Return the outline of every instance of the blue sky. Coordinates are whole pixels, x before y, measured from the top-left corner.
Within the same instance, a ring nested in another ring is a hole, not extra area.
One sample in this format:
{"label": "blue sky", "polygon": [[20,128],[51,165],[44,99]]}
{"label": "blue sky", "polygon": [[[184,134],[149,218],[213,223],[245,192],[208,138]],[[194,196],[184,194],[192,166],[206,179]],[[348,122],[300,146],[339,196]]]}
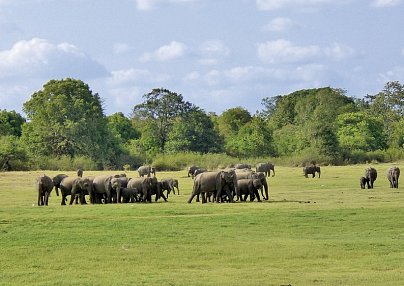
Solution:
{"label": "blue sky", "polygon": [[102,98],[106,115],[120,111],[129,116],[134,105],[143,102],[142,95],[154,88],[162,87],[183,95],[184,99],[209,112],[220,113],[230,108],[241,106],[253,113],[262,109],[261,98],[287,94],[296,90],[328,86],[345,89],[348,96],[361,97],[381,91],[387,81],[397,80],[404,84],[404,0],[156,0],[0,0],[0,109],[15,110],[22,113],[22,105],[49,80],[69,77],[78,78],[89,84],[91,90]]}

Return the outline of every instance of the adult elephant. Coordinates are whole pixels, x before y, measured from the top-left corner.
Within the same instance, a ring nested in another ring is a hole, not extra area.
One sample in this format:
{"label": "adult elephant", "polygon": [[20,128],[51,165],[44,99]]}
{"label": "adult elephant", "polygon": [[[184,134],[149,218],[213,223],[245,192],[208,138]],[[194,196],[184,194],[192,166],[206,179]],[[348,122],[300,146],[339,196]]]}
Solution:
{"label": "adult elephant", "polygon": [[148,166],[140,166],[137,170],[140,178],[145,176],[150,177],[152,173],[154,177],[155,175],[156,177],[156,171],[154,167]]}
{"label": "adult elephant", "polygon": [[372,188],[373,190],[375,180],[377,179],[377,172],[375,168],[371,167],[370,167],[365,170],[365,172],[364,177],[367,179],[367,183],[368,189]]}
{"label": "adult elephant", "polygon": [[52,179],[56,193],[57,196],[59,196],[60,183],[61,183],[64,178],[68,177],[68,175],[64,174],[59,174],[55,176]]}
{"label": "adult elephant", "polygon": [[92,183],[90,179],[89,178],[75,177],[65,177],[60,184],[60,188],[62,196],[61,205],[65,205],[66,203],[66,198],[69,194],[71,196],[70,203],[70,205],[72,205],[78,194],[80,201],[81,204],[87,204],[86,200],[85,199],[85,195],[90,195],[91,197],[92,189]]}
{"label": "adult elephant", "polygon": [[237,164],[233,167],[236,169],[251,169],[251,165],[249,164],[244,163],[241,163]]}
{"label": "adult elephant", "polygon": [[38,196],[38,203],[37,201],[38,206],[46,205],[47,207],[50,194],[54,186],[52,179],[48,176],[45,175],[38,177],[36,181],[36,185]]}
{"label": "adult elephant", "polygon": [[[237,193],[238,198],[242,201],[246,201],[247,197],[250,196],[250,201],[253,201],[255,197],[256,197],[258,201],[261,201],[260,196],[258,190],[262,190],[263,185],[262,184],[260,179],[256,179],[251,178],[247,179],[240,179],[237,181],[238,185],[238,195]],[[243,197],[244,194],[244,199]]]}
{"label": "adult elephant", "polygon": [[179,192],[178,181],[177,179],[170,178],[166,178],[161,180],[160,179],[161,191],[162,192],[166,190],[167,192],[167,199],[169,195],[172,191],[175,195],[175,188],[177,189],[177,193],[179,196]]}
{"label": "adult elephant", "polygon": [[254,172],[251,170],[247,170],[243,169],[245,170],[235,170],[237,176],[237,180],[244,179],[259,179],[263,187],[264,191],[264,194],[262,191],[262,187],[261,189],[261,193],[263,197],[264,200],[268,200],[269,198],[269,190],[268,185],[265,174],[262,172]]}
{"label": "adult elephant", "polygon": [[206,195],[213,193],[216,195],[216,201],[219,202],[222,197],[222,190],[226,193],[231,203],[233,200],[234,193],[237,193],[237,179],[236,175],[234,171],[228,171],[220,170],[222,171],[210,172],[205,172],[200,174],[195,178],[193,187],[193,191],[189,199],[188,198],[188,203],[191,203],[194,197],[198,195],[202,195],[202,203],[206,203]]}
{"label": "adult elephant", "polygon": [[268,162],[264,163],[258,163],[256,166],[256,173],[261,172],[265,174],[265,176],[270,176],[270,173],[271,169],[273,173],[272,177],[276,175],[275,174],[274,165]]}
{"label": "adult elephant", "polygon": [[192,175],[192,178],[194,178],[198,175],[202,173],[207,172],[208,170],[203,168],[200,168],[196,169]]}
{"label": "adult elephant", "polygon": [[133,178],[129,180],[127,188],[136,188],[138,191],[141,198],[142,202],[152,202],[151,198],[154,194],[155,196],[155,201],[156,201],[161,197],[166,201],[167,201],[166,197],[164,195],[161,191],[161,186],[156,177],[148,177],[144,178]]}
{"label": "adult elephant", "polygon": [[398,181],[400,174],[400,169],[397,167],[396,166],[389,168],[389,169],[387,173],[387,177],[390,183],[390,188],[398,188]]}
{"label": "adult elephant", "polygon": [[106,196],[105,203],[117,202],[117,197],[121,196],[120,195],[121,187],[121,180],[117,177],[109,175],[102,175],[95,177],[93,180],[93,189],[91,194],[90,197],[91,202],[95,202],[94,201],[93,197],[96,197],[100,195],[104,195]]}
{"label": "adult elephant", "polygon": [[193,165],[189,167],[187,172],[187,176],[190,177],[191,175],[193,179],[194,173],[197,169],[200,169],[200,167]]}
{"label": "adult elephant", "polygon": [[82,177],[83,175],[83,169],[82,168],[78,168],[77,171],[77,175],[78,177]]}
{"label": "adult elephant", "polygon": [[312,176],[312,178],[314,178],[316,174],[317,171],[319,179],[321,175],[321,170],[320,166],[312,165],[311,166],[307,166],[303,168],[303,173],[306,178],[307,178],[310,173]]}

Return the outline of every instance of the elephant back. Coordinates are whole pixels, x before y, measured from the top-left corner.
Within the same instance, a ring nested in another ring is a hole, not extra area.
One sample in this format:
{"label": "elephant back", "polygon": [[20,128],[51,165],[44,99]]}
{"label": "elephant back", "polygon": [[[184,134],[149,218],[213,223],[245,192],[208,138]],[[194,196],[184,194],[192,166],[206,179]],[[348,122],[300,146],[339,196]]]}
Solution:
{"label": "elephant back", "polygon": [[62,191],[66,191],[70,192],[74,183],[74,181],[78,178],[76,177],[66,177],[61,181],[60,185],[60,189],[61,187]]}
{"label": "elephant back", "polygon": [[375,168],[371,167],[370,167],[365,170],[365,178],[367,178],[371,180],[376,180],[377,176],[377,172]]}
{"label": "elephant back", "polygon": [[53,189],[54,185],[53,180],[48,176],[44,175],[37,178],[37,184],[38,190],[46,191],[49,192]]}

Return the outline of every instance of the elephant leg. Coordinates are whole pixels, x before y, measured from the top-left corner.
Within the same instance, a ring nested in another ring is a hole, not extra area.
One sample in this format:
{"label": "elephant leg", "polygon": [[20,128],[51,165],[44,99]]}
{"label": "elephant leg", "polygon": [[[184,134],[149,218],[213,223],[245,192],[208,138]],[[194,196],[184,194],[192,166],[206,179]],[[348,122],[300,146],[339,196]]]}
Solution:
{"label": "elephant leg", "polygon": [[197,202],[201,201],[200,200],[200,194],[195,195],[197,196],[196,201]]}
{"label": "elephant leg", "polygon": [[49,192],[45,192],[44,204],[47,206],[48,206],[48,202],[50,194]]}
{"label": "elephant leg", "polygon": [[71,193],[70,203],[68,204],[72,205],[76,198],[76,194],[75,193]]}
{"label": "elephant leg", "polygon": [[257,198],[258,202],[261,202],[261,199],[259,194],[258,189],[254,189],[253,192],[254,194]]}
{"label": "elephant leg", "polygon": [[201,193],[202,200],[202,204],[207,203],[206,194],[204,191],[203,193]]}
{"label": "elephant leg", "polygon": [[[188,203],[191,203],[194,197],[195,197],[195,193],[193,192],[188,200]],[[199,200],[199,195],[197,195],[197,203]]]}
{"label": "elephant leg", "polygon": [[40,206],[41,206],[41,194],[42,193],[38,192],[38,200],[37,205]]}
{"label": "elephant leg", "polygon": [[167,202],[168,194],[167,195],[167,199],[163,193],[161,193],[161,197],[163,198],[165,202]]}
{"label": "elephant leg", "polygon": [[62,194],[61,206],[62,205],[66,205],[66,195]]}

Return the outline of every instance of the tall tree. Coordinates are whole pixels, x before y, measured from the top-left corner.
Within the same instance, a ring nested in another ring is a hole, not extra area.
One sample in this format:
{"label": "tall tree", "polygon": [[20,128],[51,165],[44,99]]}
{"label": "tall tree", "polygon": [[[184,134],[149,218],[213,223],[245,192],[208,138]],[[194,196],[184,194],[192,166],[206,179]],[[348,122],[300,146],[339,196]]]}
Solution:
{"label": "tall tree", "polygon": [[166,150],[170,152],[191,151],[205,153],[212,153],[221,152],[223,144],[218,132],[217,132],[211,119],[205,112],[198,108],[195,108],[183,117],[178,117],[173,126],[169,134],[168,141],[166,145]]}
{"label": "tall tree", "polygon": [[18,113],[14,111],[0,110],[0,136],[10,135],[20,137],[22,133],[22,126],[25,122],[25,119]]}
{"label": "tall tree", "polygon": [[119,139],[122,143],[126,143],[131,140],[139,138],[141,134],[140,133],[137,129],[135,129],[133,125],[131,120],[125,116],[122,112],[118,112],[108,116],[107,115],[108,125],[110,130],[115,137]]}
{"label": "tall tree", "polygon": [[44,155],[59,156],[66,155],[72,157],[79,155],[84,155],[99,160],[103,160],[106,156],[110,156],[111,146],[110,135],[99,95],[97,93],[93,94],[88,85],[80,80],[68,78],[63,80],[52,80],[45,84],[42,90],[36,92],[32,95],[30,100],[24,103],[24,110],[29,120],[23,127],[23,138],[32,154],[39,155]]}
{"label": "tall tree", "polygon": [[167,89],[157,88],[148,93],[143,96],[144,102],[133,107],[133,116],[135,120],[140,120],[146,122],[149,126],[152,125],[154,129],[150,135],[155,137],[158,143],[159,150],[163,152],[170,132],[173,125],[177,118],[183,116],[193,108],[192,104],[183,100],[183,96]]}

